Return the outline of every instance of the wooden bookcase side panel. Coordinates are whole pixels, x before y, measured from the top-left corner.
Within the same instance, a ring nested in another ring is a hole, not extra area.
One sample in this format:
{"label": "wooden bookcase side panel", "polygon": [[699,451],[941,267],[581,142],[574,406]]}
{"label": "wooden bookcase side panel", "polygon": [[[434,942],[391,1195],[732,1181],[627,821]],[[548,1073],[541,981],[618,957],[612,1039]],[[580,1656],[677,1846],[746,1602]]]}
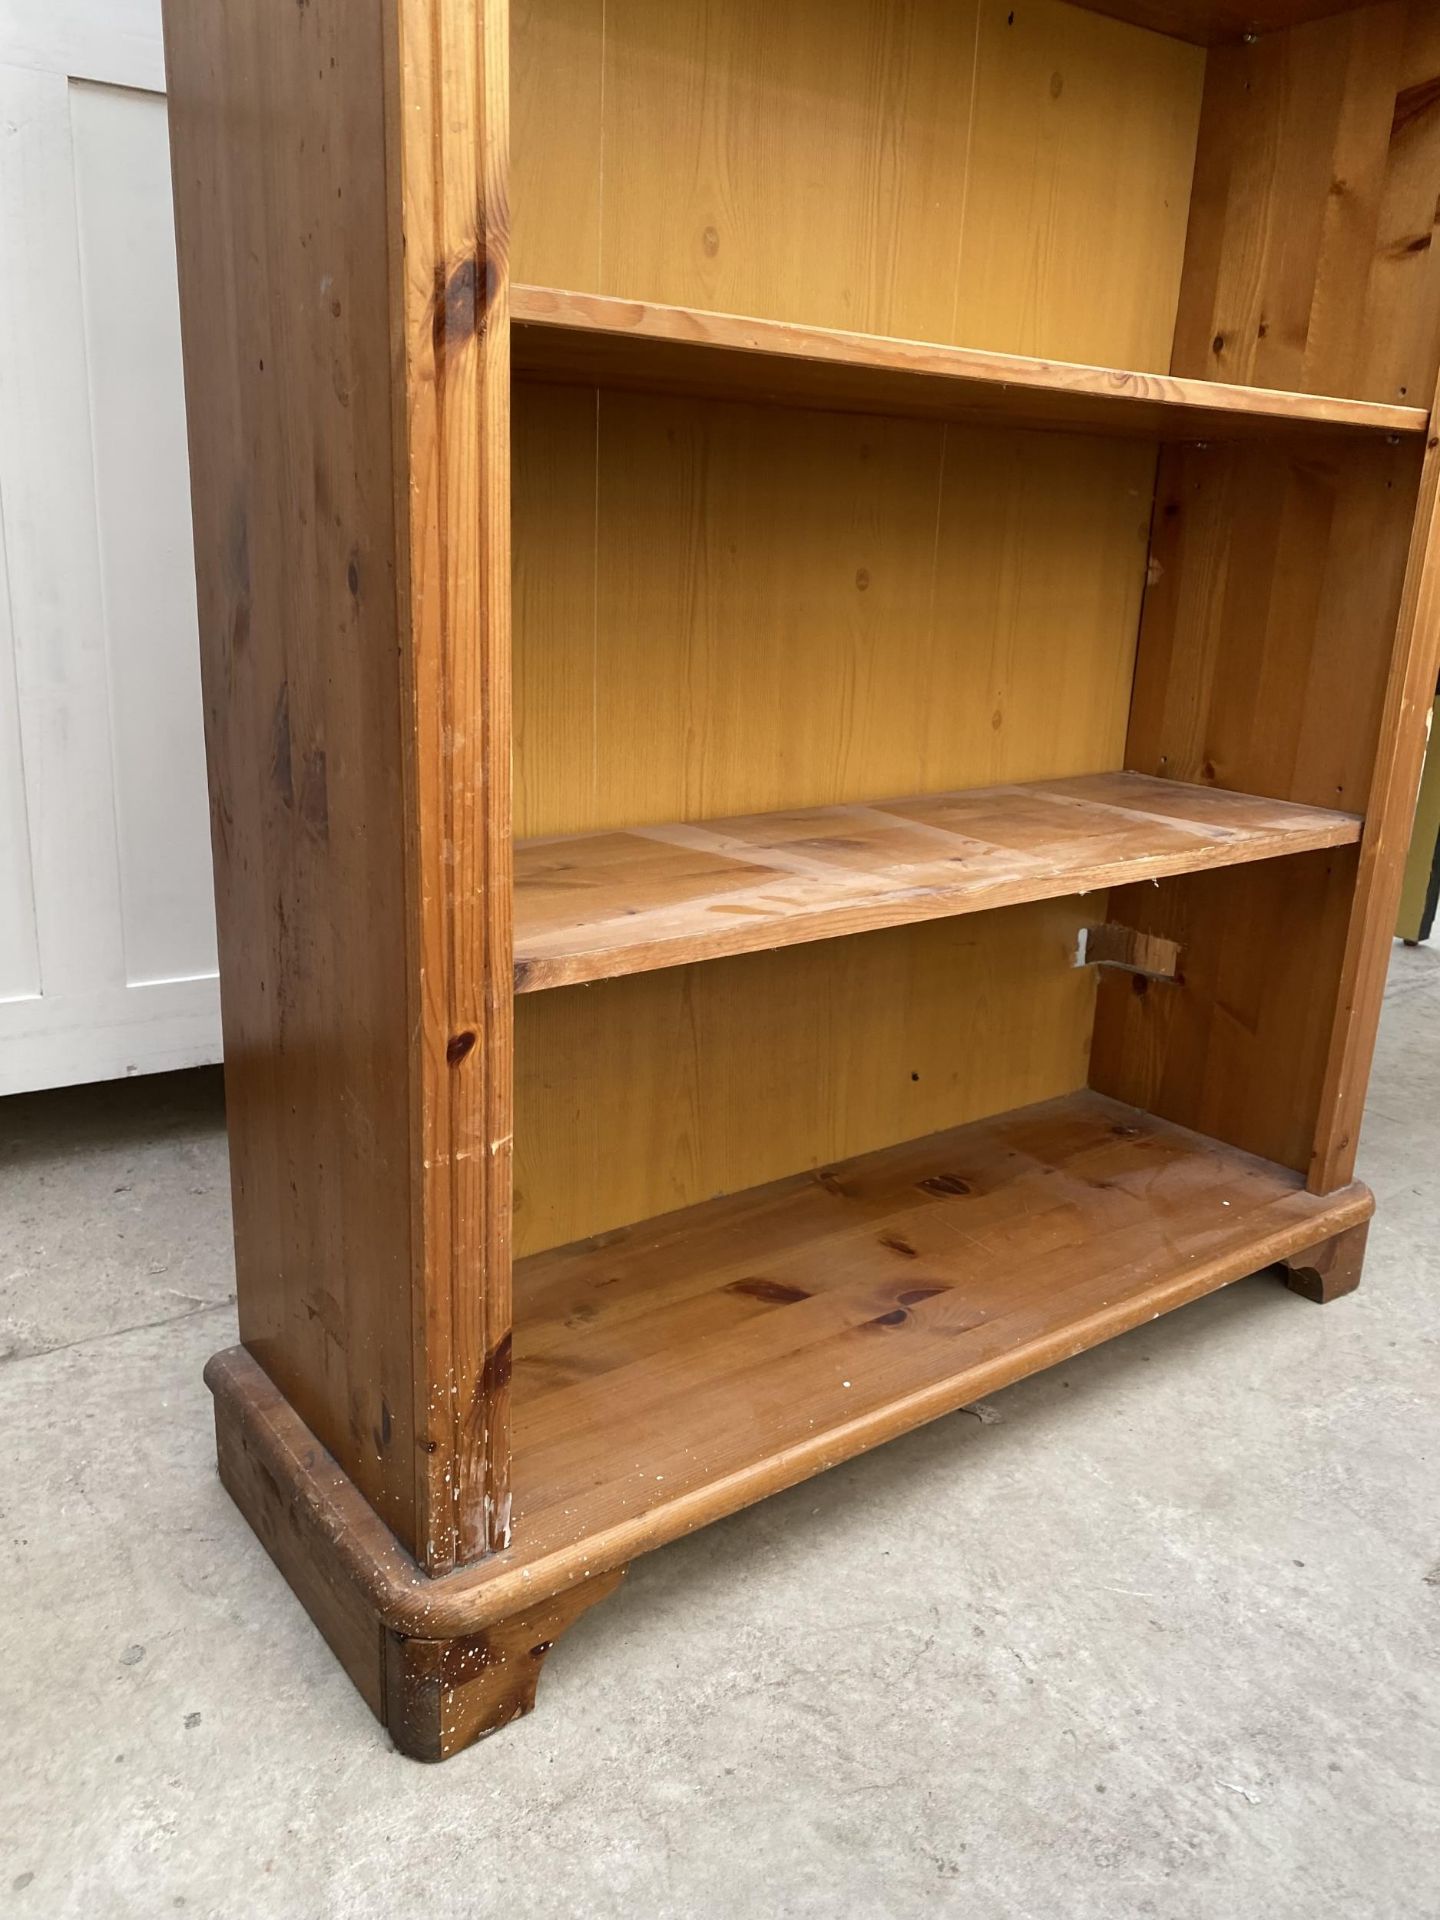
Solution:
{"label": "wooden bookcase side panel", "polygon": [[1320,1105],[1320,1125],[1308,1177],[1312,1191],[1325,1194],[1352,1179],[1407,852],[1413,827],[1427,741],[1427,720],[1440,662],[1440,440],[1432,436],[1426,454],[1389,669],[1356,882],[1332,1019]]}
{"label": "wooden bookcase side panel", "polygon": [[1165,449],[1161,461],[1125,759],[1132,771],[1363,814],[1368,807],[1424,453],[1414,442],[1299,453],[1256,445]]}
{"label": "wooden bookcase side panel", "polygon": [[1440,365],[1440,250],[1433,246],[1440,170],[1440,13],[1429,0],[1389,0],[1210,52],[1171,372],[1283,389],[1426,406]]}
{"label": "wooden bookcase side panel", "polygon": [[1138,995],[1114,977],[1101,982],[1092,1067],[1093,1086],[1264,1157],[1309,1173],[1334,1102],[1323,1094],[1347,954],[1369,912],[1356,888],[1380,820],[1372,805],[1396,723],[1385,713],[1423,455],[1417,448],[1374,446],[1331,459],[1292,456],[1261,447],[1168,450],[1162,457],[1150,575],[1142,623],[1126,759],[1138,771],[1365,814],[1362,850],[1313,855],[1241,874],[1182,877],[1154,889],[1124,889],[1111,898],[1111,916],[1181,945],[1183,989]]}
{"label": "wooden bookcase side panel", "polygon": [[869,0],[795,0],[514,0],[515,281],[877,334],[1163,372],[1170,360],[1205,60],[1200,49],[1117,23],[1058,0],[1006,7],[989,0],[937,0],[890,10]]}
{"label": "wooden bookcase side panel", "polygon": [[200,4],[166,0],[165,25],[219,932],[241,1337],[391,1530],[433,1572],[478,1551],[503,1518],[509,1200],[508,383],[505,293],[504,0],[385,0]]}
{"label": "wooden bookcase side panel", "polygon": [[1180,982],[1173,985],[1103,969],[1099,983],[1089,1083],[1094,1089],[1285,1167],[1307,1172],[1316,1142],[1331,1024],[1355,891],[1358,851],[1347,848],[1111,890],[1108,917],[1119,924],[1178,943]]}
{"label": "wooden bookcase side panel", "polygon": [[[1148,896],[1117,894],[1111,910],[1181,944],[1184,993],[1128,995],[1117,980],[1101,982],[1092,1070],[1094,1086],[1305,1172],[1322,1193],[1349,1181],[1378,1013],[1398,869],[1419,762],[1424,684],[1435,668],[1429,554],[1436,456],[1415,444],[1299,454],[1275,447],[1171,448],[1163,456],[1126,757],[1134,769],[1365,813],[1362,848],[1250,873],[1179,878]],[[1173,371],[1329,392],[1430,401],[1440,336],[1440,293],[1428,245],[1440,188],[1440,33],[1434,10],[1391,3],[1211,54]]]}
{"label": "wooden bookcase side panel", "polygon": [[395,1533],[412,1546],[423,1536],[412,1387],[412,1166],[409,1153],[408,922],[395,470],[403,461],[391,399],[392,299],[380,4],[366,3],[367,33],[341,5],[169,4],[165,24],[202,665],[219,940],[240,1328],[246,1345]]}

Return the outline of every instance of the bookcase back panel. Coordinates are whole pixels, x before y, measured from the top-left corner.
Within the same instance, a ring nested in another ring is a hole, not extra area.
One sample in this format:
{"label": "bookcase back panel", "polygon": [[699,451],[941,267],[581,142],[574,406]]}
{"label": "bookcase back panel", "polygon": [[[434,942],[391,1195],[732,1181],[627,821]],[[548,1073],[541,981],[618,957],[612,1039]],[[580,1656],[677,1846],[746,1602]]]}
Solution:
{"label": "bookcase back panel", "polygon": [[1130,441],[964,429],[929,423],[542,386],[517,388],[514,421],[515,786],[518,833],[523,837],[833,803],[1118,768],[1122,763],[1153,492],[1155,451]]}
{"label": "bookcase back panel", "polygon": [[1204,70],[1202,50],[1053,0],[785,0],[513,0],[513,277],[518,281],[907,337],[1162,371],[1169,367]]}
{"label": "bookcase back panel", "polygon": [[515,1245],[517,1256],[1012,1107],[1085,1085],[1095,994],[1093,970],[1073,966],[1079,926],[1095,915],[1095,903],[1061,900],[522,997],[516,1005]]}

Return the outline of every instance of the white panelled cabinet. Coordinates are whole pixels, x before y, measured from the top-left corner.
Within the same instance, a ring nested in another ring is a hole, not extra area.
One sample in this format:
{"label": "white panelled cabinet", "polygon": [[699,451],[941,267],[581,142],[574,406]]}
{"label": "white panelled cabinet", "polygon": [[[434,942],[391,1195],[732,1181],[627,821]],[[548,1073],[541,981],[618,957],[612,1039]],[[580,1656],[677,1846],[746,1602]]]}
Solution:
{"label": "white panelled cabinet", "polygon": [[4,0],[0,7],[0,1094],[197,1064],[220,1058],[218,998],[159,0]]}

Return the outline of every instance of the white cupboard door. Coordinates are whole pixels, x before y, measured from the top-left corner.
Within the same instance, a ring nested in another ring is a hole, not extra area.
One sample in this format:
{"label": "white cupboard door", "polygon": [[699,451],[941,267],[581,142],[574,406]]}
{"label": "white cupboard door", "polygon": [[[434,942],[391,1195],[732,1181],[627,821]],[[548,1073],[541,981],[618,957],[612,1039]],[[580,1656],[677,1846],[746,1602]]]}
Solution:
{"label": "white cupboard door", "polygon": [[0,1093],[194,1064],[219,1058],[218,1000],[173,235],[158,0],[5,0],[0,10]]}

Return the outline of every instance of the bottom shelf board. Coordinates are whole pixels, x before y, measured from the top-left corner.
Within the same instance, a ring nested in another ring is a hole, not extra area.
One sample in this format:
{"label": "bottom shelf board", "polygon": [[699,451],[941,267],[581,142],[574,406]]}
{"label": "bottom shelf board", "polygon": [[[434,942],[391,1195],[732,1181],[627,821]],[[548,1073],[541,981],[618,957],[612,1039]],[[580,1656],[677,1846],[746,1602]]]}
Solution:
{"label": "bottom shelf board", "polygon": [[530,1257],[515,1268],[514,1546],[489,1566],[526,1568],[550,1590],[578,1557],[596,1572],[1312,1245],[1369,1217],[1374,1201],[1360,1184],[1323,1197],[1307,1193],[1301,1176],[1091,1092],[1080,1092],[672,1214],[586,1243]]}
{"label": "bottom shelf board", "polygon": [[1268,1265],[1300,1255],[1370,1218],[1374,1199],[1360,1183],[1321,1197],[1306,1192],[1300,1176],[1098,1095],[1083,1091],[706,1204],[522,1262],[515,1268],[513,1546],[449,1573],[427,1578],[245,1348],[215,1355],[205,1373],[215,1396],[221,1477],[363,1691],[376,1678],[376,1626],[423,1641],[465,1636],[460,1658],[485,1649],[487,1629],[695,1528]]}

